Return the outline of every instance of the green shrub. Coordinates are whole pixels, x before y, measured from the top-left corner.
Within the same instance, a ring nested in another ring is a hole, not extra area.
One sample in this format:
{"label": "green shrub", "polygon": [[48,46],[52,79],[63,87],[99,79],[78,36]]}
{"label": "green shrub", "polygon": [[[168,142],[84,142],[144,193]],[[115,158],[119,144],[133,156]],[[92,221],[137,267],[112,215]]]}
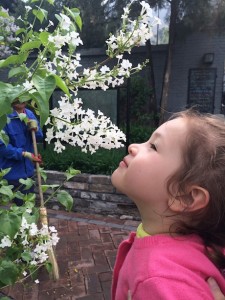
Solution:
{"label": "green shrub", "polygon": [[77,147],[67,146],[65,150],[61,153],[57,153],[53,151],[53,145],[51,144],[44,149],[40,144],[39,147],[39,151],[42,156],[44,164],[43,166],[45,170],[50,170],[65,171],[70,166],[81,171],[82,173],[111,175],[113,171],[117,168],[119,163],[123,158],[125,154],[125,148],[109,150],[99,149],[96,153],[92,154],[88,153],[84,153]]}
{"label": "green shrub", "polygon": [[148,140],[155,129],[153,127],[147,126],[131,125],[130,130],[129,140],[129,144],[134,143],[142,143],[147,141]]}

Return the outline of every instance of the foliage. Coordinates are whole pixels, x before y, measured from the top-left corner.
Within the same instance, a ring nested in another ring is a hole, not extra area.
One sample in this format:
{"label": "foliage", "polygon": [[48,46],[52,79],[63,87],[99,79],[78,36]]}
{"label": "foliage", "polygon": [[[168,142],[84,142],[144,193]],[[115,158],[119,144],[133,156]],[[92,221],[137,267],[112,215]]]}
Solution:
{"label": "foliage", "polygon": [[[119,117],[120,123],[124,130],[125,125],[127,117],[127,110],[129,110],[129,114],[130,126],[136,127],[140,126],[140,131],[142,131],[141,126],[145,127],[154,124],[154,118],[157,116],[154,116],[149,105],[149,99],[152,95],[152,91],[149,86],[146,76],[141,76],[137,75],[131,77],[129,87],[130,85],[129,98],[130,98],[127,105],[127,90],[121,89],[119,101],[120,101],[119,106]],[[126,106],[129,105],[129,108]]]}
{"label": "foliage", "polygon": [[113,171],[117,168],[119,163],[125,155],[125,148],[108,150],[102,149],[97,150],[94,154],[86,153],[82,152],[78,147],[74,148],[74,147],[68,145],[65,150],[61,153],[55,153],[53,150],[53,145],[51,144],[43,148],[43,146],[39,145],[39,150],[43,158],[44,164],[45,169],[50,170],[65,171],[68,166],[75,167],[79,169],[81,173],[96,174],[100,174],[111,175]]}
{"label": "foliage", "polygon": [[[14,185],[8,185],[8,181],[3,178],[10,169],[5,169],[0,172],[0,205],[8,208],[6,209],[0,209],[0,220],[1,224],[0,231],[0,288],[13,284],[18,281],[23,282],[28,276],[32,276],[35,280],[35,275],[40,267],[44,266],[51,273],[51,265],[48,259],[48,252],[52,246],[55,246],[59,240],[56,229],[42,224],[41,228],[38,228],[37,224],[40,217],[38,208],[35,207],[35,199],[36,197],[34,193],[23,194],[18,189],[14,189]],[[61,188],[64,183],[80,172],[70,168],[66,172],[66,180],[60,185],[42,185],[43,193],[48,189],[53,189],[52,193],[45,202],[46,203],[55,195],[58,200],[67,210],[71,210],[73,204],[70,195],[65,191],[63,191],[63,199]],[[19,179],[24,190],[29,189],[34,184],[34,180],[30,178],[25,180]],[[14,197],[24,200],[24,206],[16,206],[13,202]],[[41,174],[44,181],[48,180],[45,172],[41,169]]]}
{"label": "foliage", "polygon": [[15,42],[16,42],[15,33],[18,29],[19,28],[15,25],[15,21],[14,17],[9,15],[7,11],[7,10],[2,9],[0,12],[0,57],[2,57],[10,55],[12,52],[12,50],[11,49]]}

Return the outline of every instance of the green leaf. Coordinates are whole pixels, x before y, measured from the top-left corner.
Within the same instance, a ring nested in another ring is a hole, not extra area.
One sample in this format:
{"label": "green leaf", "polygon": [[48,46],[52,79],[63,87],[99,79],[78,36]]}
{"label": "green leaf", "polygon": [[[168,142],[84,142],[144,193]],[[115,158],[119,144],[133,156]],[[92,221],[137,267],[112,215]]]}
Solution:
{"label": "green leaf", "polygon": [[77,16],[76,19],[76,23],[80,30],[81,32],[82,28],[82,20],[80,16]]}
{"label": "green leaf", "polygon": [[18,35],[21,33],[23,33],[27,31],[25,30],[27,29],[21,28],[17,30],[15,34]]}
{"label": "green leaf", "polygon": [[32,12],[37,18],[40,22],[41,24],[45,18],[47,21],[48,12],[45,10],[41,8],[40,7],[37,11],[37,9],[33,9]]}
{"label": "green leaf", "polygon": [[43,78],[42,77],[38,75],[34,75],[33,79],[33,83],[38,92],[35,92],[31,94],[32,99],[34,100],[38,107],[40,114],[40,119],[41,117],[40,123],[41,127],[44,125],[49,115],[49,100],[52,94],[56,87],[56,82],[54,76],[51,75]]}
{"label": "green leaf", "polygon": [[76,21],[76,17],[80,15],[80,10],[77,8],[69,8],[64,6],[63,8],[64,8],[68,15],[69,16],[75,21]]}
{"label": "green leaf", "polygon": [[16,282],[19,275],[19,270],[15,264],[11,261],[3,260],[0,265],[0,280],[3,284],[7,285],[11,285],[15,283]]}
{"label": "green leaf", "polygon": [[7,173],[10,173],[8,172],[12,169],[10,168],[6,168],[8,169],[4,169],[0,171],[0,177],[4,177]]}
{"label": "green leaf", "polygon": [[47,101],[41,97],[41,95],[37,92],[35,92],[31,94],[31,98],[34,100],[38,107],[38,110],[40,114],[40,125],[42,128],[46,122],[49,115],[49,101]]}
{"label": "green leaf", "polygon": [[[7,115],[2,115],[4,116],[0,116],[0,130],[2,130],[6,124],[7,122]],[[1,138],[5,144],[5,141],[8,145],[7,138],[5,140],[4,135],[4,133],[1,137]]]}
{"label": "green leaf", "polygon": [[0,12],[0,17],[7,18],[9,18],[9,14],[7,12],[1,11]]}
{"label": "green leaf", "polygon": [[19,66],[21,67],[11,68],[8,75],[8,78],[11,78],[20,74],[26,74],[27,72],[27,68],[24,66]]}
{"label": "green leaf", "polygon": [[54,189],[55,188],[56,188],[60,186],[56,184],[51,184],[53,185],[41,185],[41,188],[43,192],[45,192],[50,188]]}
{"label": "green leaf", "polygon": [[66,7],[64,7],[64,8],[72,19],[73,19],[81,31],[82,29],[82,20],[80,16],[80,10],[76,8],[72,8],[70,9]]}
{"label": "green leaf", "polygon": [[24,252],[21,254],[21,258],[25,261],[28,262],[32,260],[32,258],[30,252]]}
{"label": "green leaf", "polygon": [[23,200],[26,202],[32,202],[33,203],[34,202],[36,198],[36,194],[34,193],[27,193],[29,194],[25,194],[23,197]]}
{"label": "green leaf", "polygon": [[3,67],[7,67],[12,64],[18,65],[24,63],[22,62],[26,61],[27,57],[28,57],[28,53],[26,52],[22,52],[17,55],[12,55],[8,57],[4,60],[0,60],[0,68]]}
{"label": "green leaf", "polygon": [[13,193],[11,188],[10,187],[12,186],[3,186],[1,187],[0,188],[0,194],[6,195],[7,196],[11,199],[13,199]]}
{"label": "green leaf", "polygon": [[35,181],[30,178],[26,178],[28,179],[19,179],[19,182],[24,185],[26,186],[22,189],[24,190],[28,190],[29,189],[34,185]]}
{"label": "green leaf", "polygon": [[60,190],[57,194],[56,196],[58,201],[67,209],[65,210],[71,211],[73,204],[73,199],[70,194],[66,191],[64,190]]}
{"label": "green leaf", "polygon": [[15,64],[18,63],[19,57],[19,55],[12,55],[8,57],[4,60],[0,60],[0,67],[5,67],[11,64]]}
{"label": "green leaf", "polygon": [[10,236],[8,237],[13,238],[18,231],[20,227],[21,223],[21,218],[17,213],[6,211],[5,211],[1,213],[0,218],[0,224],[1,224],[0,228],[0,232],[5,233],[3,234]]}
{"label": "green leaf", "polygon": [[62,78],[57,75],[53,75],[55,79],[56,82],[56,86],[62,90],[66,95],[70,96],[70,93],[68,88],[64,81],[63,82]]}
{"label": "green leaf", "polygon": [[39,170],[41,177],[44,181],[45,183],[47,179],[47,176],[45,170],[43,168],[39,167]]}
{"label": "green leaf", "polygon": [[22,94],[23,90],[23,86],[14,86],[8,83],[3,83],[5,82],[0,81],[0,92],[1,90],[0,97],[0,108],[1,108],[0,112],[0,116],[11,113],[12,111],[11,103]]}
{"label": "green leaf", "polygon": [[45,265],[45,266],[49,274],[52,274],[52,269],[53,271],[52,265],[48,260],[46,264]]}
{"label": "green leaf", "polygon": [[37,40],[38,41],[31,41],[26,43],[22,45],[20,49],[22,50],[20,51],[29,51],[29,50],[37,48],[37,49],[40,48],[41,44],[42,44],[41,41]]}
{"label": "green leaf", "polygon": [[20,191],[16,191],[14,194],[14,198],[18,198],[22,200],[23,200],[24,196],[24,194]]}
{"label": "green leaf", "polygon": [[[8,145],[9,141],[9,138],[7,134],[6,135],[4,130],[1,130],[0,133],[0,138],[2,142],[6,145]],[[1,123],[1,119],[0,117],[0,121]],[[0,123],[0,127],[1,129],[1,125]]]}
{"label": "green leaf", "polygon": [[39,38],[43,45],[46,46],[48,43],[48,39],[50,35],[50,33],[45,31],[44,31],[39,34]]}
{"label": "green leaf", "polygon": [[48,75],[50,76],[44,77],[44,78],[38,75],[34,75],[33,78],[33,83],[35,87],[41,96],[44,101],[48,101],[50,98],[52,94],[56,87],[56,81],[54,76],[52,75]]}
{"label": "green leaf", "polygon": [[67,180],[67,181],[75,176],[82,173],[81,172],[80,170],[73,169],[71,166],[68,170],[67,169],[65,173]]}

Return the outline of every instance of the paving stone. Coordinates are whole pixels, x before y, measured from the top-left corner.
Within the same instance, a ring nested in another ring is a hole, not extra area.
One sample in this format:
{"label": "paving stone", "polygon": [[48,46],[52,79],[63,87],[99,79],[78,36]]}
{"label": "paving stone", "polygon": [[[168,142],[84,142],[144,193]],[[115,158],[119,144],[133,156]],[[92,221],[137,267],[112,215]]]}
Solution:
{"label": "paving stone", "polygon": [[15,300],[110,300],[112,275],[112,271],[115,261],[118,244],[129,235],[129,230],[124,230],[124,226],[128,227],[134,225],[129,221],[98,215],[87,215],[79,213],[72,213],[50,210],[49,217],[49,224],[58,228],[60,240],[55,250],[55,252],[60,274],[60,278],[57,282],[52,280],[45,268],[41,268],[38,274],[39,284],[36,284],[29,280],[24,284],[17,284],[11,287],[0,290],[9,297]]}

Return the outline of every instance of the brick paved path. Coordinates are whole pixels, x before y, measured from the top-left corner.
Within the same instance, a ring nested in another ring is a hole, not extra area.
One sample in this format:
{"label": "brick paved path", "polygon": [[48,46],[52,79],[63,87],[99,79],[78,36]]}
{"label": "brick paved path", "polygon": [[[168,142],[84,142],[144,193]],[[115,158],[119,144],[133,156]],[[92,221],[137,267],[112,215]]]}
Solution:
{"label": "brick paved path", "polygon": [[129,220],[120,220],[115,218],[92,215],[87,215],[74,213],[56,212],[53,210],[48,210],[49,220],[49,224],[56,227],[60,236],[60,240],[56,248],[56,255],[60,273],[60,279],[56,281],[51,280],[45,270],[41,270],[38,278],[41,283],[37,284],[29,281],[24,284],[17,284],[13,287],[3,289],[2,292],[16,300],[55,300],[59,299],[70,300],[110,300],[110,294],[113,264],[114,265],[117,248],[120,242],[127,237],[129,232],[137,227],[138,222]]}

